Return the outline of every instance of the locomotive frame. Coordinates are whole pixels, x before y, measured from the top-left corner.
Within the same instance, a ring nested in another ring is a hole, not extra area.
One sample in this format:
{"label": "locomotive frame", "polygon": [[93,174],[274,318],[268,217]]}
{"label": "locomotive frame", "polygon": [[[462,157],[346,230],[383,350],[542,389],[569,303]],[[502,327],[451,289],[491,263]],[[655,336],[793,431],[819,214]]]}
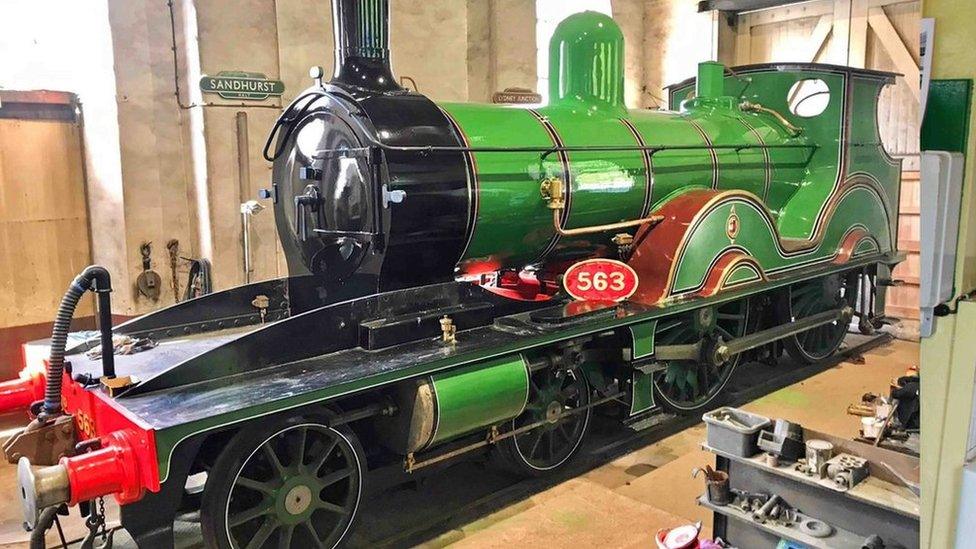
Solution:
{"label": "locomotive frame", "polygon": [[[292,276],[217,292],[131,320],[111,332],[160,341],[155,350],[100,362],[68,354],[53,344],[48,395],[35,421],[4,447],[7,458],[19,464],[27,522],[43,529],[43,510],[114,494],[122,505],[122,522],[141,546],[172,546],[172,522],[180,508],[201,508],[205,541],[215,548],[269,543],[332,546],[345,540],[360,505],[370,469],[394,462],[410,473],[486,447],[504,466],[524,475],[541,475],[566,463],[583,443],[594,408],[613,409],[625,420],[665,409],[691,414],[716,405],[741,359],[775,360],[783,348],[798,361],[815,362],[837,351],[853,318],[866,333],[883,325],[884,291],[895,263],[900,162],[886,155],[875,122],[878,95],[892,74],[830,65],[788,63],[726,68],[703,62],[698,77],[668,88],[676,112],[627,111],[622,104],[622,36],[611,18],[589,12],[568,18],[554,34],[551,104],[529,109],[435,102],[397,87],[388,63],[388,5],[381,0],[336,0],[337,72],[330,84],[319,79],[284,112],[265,149],[276,168],[270,196]],[[560,292],[560,277],[573,263],[594,258],[623,260],[641,279],[634,295],[619,302],[576,301]],[[809,79],[825,80],[831,97],[823,114],[807,119],[788,112],[794,85]],[[98,290],[107,306],[108,274],[85,271],[68,294]],[[207,472],[203,494],[186,492],[189,476]]]}

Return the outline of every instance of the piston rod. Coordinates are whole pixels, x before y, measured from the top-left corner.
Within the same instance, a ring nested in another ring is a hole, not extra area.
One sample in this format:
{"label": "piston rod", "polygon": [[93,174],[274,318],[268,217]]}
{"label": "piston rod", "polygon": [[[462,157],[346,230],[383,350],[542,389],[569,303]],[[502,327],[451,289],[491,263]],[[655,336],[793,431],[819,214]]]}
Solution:
{"label": "piston rod", "polygon": [[704,356],[702,341],[690,344],[672,345],[656,347],[654,356],[658,360],[688,360],[692,361],[707,360],[715,364],[722,364],[736,355],[762,346],[771,342],[786,338],[815,328],[836,322],[849,322],[854,312],[851,307],[847,306],[815,314],[792,322],[719,343],[713,349],[710,356]]}
{"label": "piston rod", "polygon": [[836,322],[849,323],[853,315],[853,309],[849,305],[840,308],[826,311],[786,324],[777,326],[725,342],[715,347],[712,358],[714,363],[719,364],[727,361],[732,357],[743,352],[760,347],[770,342],[782,339],[822,326]]}

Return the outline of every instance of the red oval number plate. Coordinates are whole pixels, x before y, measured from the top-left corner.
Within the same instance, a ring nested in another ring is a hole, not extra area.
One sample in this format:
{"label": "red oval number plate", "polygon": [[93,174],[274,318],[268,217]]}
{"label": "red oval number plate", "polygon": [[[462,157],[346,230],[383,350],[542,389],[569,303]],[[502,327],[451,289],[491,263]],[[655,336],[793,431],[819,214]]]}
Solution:
{"label": "red oval number plate", "polygon": [[607,259],[590,259],[573,265],[564,273],[563,284],[565,289],[572,297],[578,300],[595,301],[621,301],[628,298],[636,291],[638,284],[638,276],[632,268],[623,262]]}

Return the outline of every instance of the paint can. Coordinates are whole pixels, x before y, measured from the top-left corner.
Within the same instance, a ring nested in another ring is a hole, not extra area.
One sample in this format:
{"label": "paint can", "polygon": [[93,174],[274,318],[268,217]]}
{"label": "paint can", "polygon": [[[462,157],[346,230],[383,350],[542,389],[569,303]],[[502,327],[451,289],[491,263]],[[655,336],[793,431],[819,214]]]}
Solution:
{"label": "paint can", "polygon": [[868,439],[876,439],[880,434],[885,421],[876,417],[863,417],[861,420],[861,429],[862,437]]}
{"label": "paint can", "polygon": [[728,505],[732,500],[729,478],[727,472],[713,470],[709,465],[705,469],[697,468],[693,471],[693,477],[697,477],[698,473],[702,472],[705,474],[706,486],[706,493],[709,502],[715,505],[722,506]]}
{"label": "paint can", "polygon": [[833,455],[833,444],[823,440],[810,440],[806,442],[806,463],[809,473],[815,475],[823,477],[825,472],[827,463]]}

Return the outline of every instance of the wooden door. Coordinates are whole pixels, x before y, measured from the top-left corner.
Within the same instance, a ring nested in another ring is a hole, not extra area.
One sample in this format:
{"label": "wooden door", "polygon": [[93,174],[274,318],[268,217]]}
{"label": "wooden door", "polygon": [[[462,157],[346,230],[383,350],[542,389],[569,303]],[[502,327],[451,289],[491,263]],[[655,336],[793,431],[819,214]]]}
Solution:
{"label": "wooden door", "polygon": [[[91,262],[81,134],[77,113],[77,104],[72,95],[46,92],[0,92],[0,379],[12,378],[21,365],[20,343],[48,335],[60,300],[72,278]],[[78,307],[76,318],[93,316],[92,300],[86,297]]]}
{"label": "wooden door", "polygon": [[883,91],[879,101],[879,123],[881,136],[887,151],[894,157],[903,159],[903,183],[898,228],[898,249],[907,254],[907,260],[897,267],[893,276],[904,281],[904,285],[888,289],[887,314],[904,319],[907,333],[917,335],[919,296],[919,218],[918,214],[919,194],[918,178],[919,160],[919,38],[920,4],[919,0],[817,0],[775,8],[739,14],[735,26],[734,53],[736,64],[760,63],[781,61],[830,63],[895,72],[904,75]]}

